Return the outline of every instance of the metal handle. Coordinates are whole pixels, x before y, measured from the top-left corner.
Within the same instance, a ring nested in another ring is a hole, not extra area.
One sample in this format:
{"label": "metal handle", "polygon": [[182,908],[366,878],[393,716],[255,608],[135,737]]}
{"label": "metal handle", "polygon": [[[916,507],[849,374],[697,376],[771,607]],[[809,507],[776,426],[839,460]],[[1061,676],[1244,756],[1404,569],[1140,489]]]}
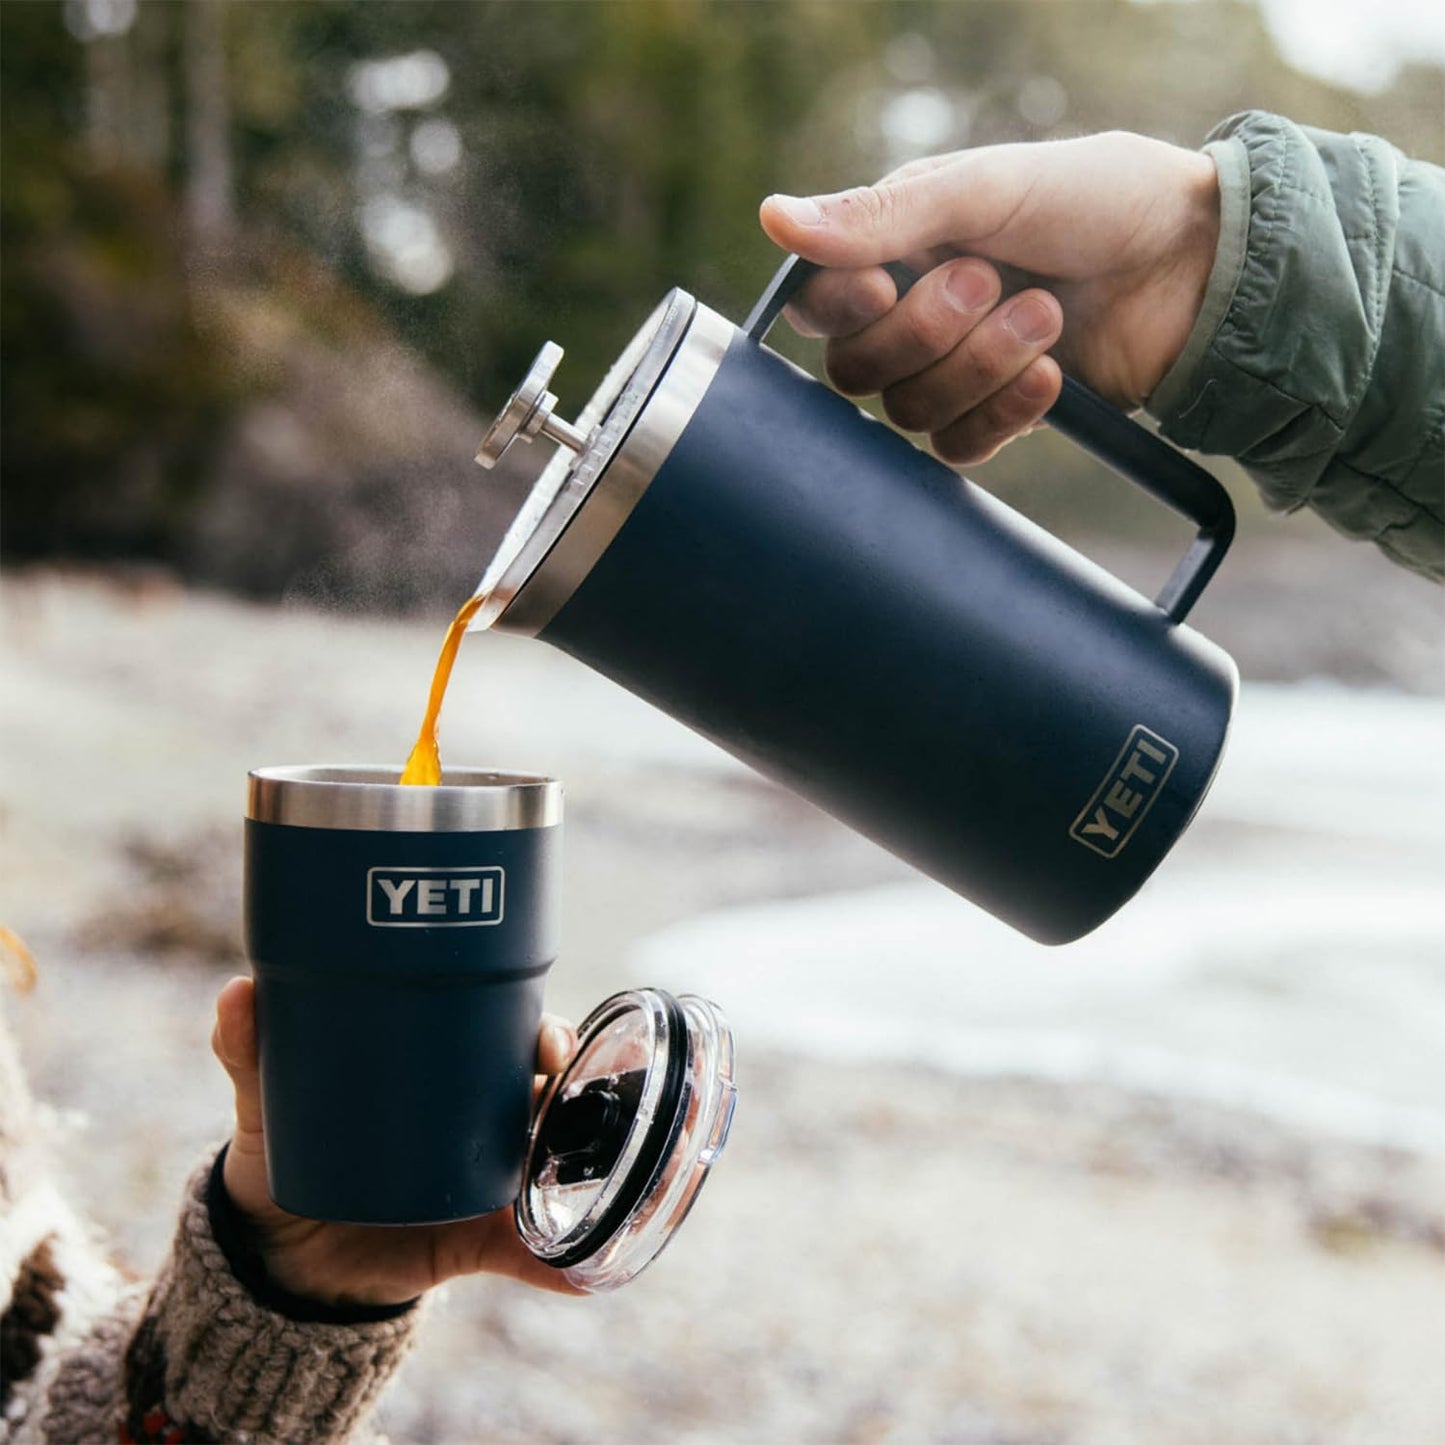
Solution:
{"label": "metal handle", "polygon": [[523,381],[496,417],[484,437],[475,460],[489,470],[498,463],[515,440],[531,441],[541,433],[575,451],[583,450],[589,441],[586,434],[554,413],[558,398],[548,388],[555,370],[565,353],[558,344],[547,340],[543,345]]}
{"label": "metal handle", "polygon": [[[1183,621],[1218,568],[1235,534],[1235,514],[1229,494],[1209,472],[1132,420],[1083,384],[1065,375],[1060,396],[1044,420],[1117,473],[1195,524],[1198,532],[1155,601],[1173,623]],[[793,254],[783,262],[742,326],[748,338],[761,343],[786,304],[821,267]],[[902,296],[918,278],[899,262],[885,266]]]}

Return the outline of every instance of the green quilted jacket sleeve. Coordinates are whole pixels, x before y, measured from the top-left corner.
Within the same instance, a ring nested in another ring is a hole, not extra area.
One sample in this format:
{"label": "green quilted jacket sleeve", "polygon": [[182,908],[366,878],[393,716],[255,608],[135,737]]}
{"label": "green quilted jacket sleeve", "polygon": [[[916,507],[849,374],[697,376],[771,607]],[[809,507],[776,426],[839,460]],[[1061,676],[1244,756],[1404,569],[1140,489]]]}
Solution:
{"label": "green quilted jacket sleeve", "polygon": [[1220,172],[1221,237],[1202,312],[1181,356],[1148,403],[1165,436],[1186,448],[1238,458],[1273,508],[1289,510],[1308,505],[1346,535],[1374,541],[1396,562],[1437,580],[1445,578],[1445,170],[1407,158],[1380,138],[1318,131],[1263,112],[1247,112],[1216,127],[1207,147]]}

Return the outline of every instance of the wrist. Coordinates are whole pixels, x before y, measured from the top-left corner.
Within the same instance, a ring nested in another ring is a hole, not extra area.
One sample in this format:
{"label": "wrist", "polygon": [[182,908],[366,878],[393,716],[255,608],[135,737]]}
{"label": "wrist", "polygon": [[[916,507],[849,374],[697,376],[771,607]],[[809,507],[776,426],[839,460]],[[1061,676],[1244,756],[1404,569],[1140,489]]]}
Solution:
{"label": "wrist", "polygon": [[296,1293],[282,1285],[269,1269],[257,1227],[231,1197],[224,1180],[229,1144],[218,1153],[207,1184],[205,1200],[211,1232],[235,1278],[258,1303],[291,1320],[302,1323],[365,1324],[397,1318],[409,1312],[417,1300],[383,1304],[337,1303]]}
{"label": "wrist", "polygon": [[1209,142],[1200,157],[1213,167],[1215,217],[1213,258],[1204,296],[1184,345],[1145,401],[1150,414],[1163,423],[1196,400],[1195,381],[1233,303],[1246,256],[1250,211],[1250,176],[1247,152],[1237,137]]}
{"label": "wrist", "polygon": [[1165,268],[1165,295],[1168,301],[1163,321],[1160,352],[1146,396],[1164,379],[1183,352],[1203,308],[1219,244],[1221,207],[1219,178],[1215,162],[1208,153],[1178,149],[1174,152],[1177,175],[1174,233]]}
{"label": "wrist", "polygon": [[1194,288],[1192,314],[1197,315],[1214,261],[1220,234],[1221,203],[1219,174],[1214,158],[1207,151],[1183,151],[1181,163],[1182,193],[1183,200],[1182,249]]}

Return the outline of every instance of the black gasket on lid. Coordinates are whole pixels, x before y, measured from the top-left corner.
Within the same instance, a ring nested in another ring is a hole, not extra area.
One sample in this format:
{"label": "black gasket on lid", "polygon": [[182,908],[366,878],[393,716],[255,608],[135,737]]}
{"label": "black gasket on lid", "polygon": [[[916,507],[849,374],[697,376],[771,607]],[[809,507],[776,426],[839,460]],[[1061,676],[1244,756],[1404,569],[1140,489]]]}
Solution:
{"label": "black gasket on lid", "polygon": [[[626,1175],[617,1195],[585,1238],[558,1256],[545,1258],[544,1262],[558,1269],[568,1268],[592,1256],[616,1233],[645,1194],[668,1154],[676,1134],[680,1106],[683,1100],[689,1039],[686,1017],[681,1006],[672,995],[661,989],[649,990],[663,1003],[668,1025],[669,1046],[666,1072],[654,1119],[644,1138],[641,1151]],[[658,1127],[665,1119],[666,1128]]]}

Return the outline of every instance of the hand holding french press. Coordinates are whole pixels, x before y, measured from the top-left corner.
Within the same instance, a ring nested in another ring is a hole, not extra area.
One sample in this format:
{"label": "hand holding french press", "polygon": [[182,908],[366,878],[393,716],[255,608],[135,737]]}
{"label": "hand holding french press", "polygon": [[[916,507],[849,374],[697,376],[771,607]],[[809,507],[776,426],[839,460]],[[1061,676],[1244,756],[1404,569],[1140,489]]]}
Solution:
{"label": "hand holding french press", "polygon": [[[818,198],[771,197],[762,205],[761,224],[775,243],[829,269],[794,302],[788,316],[801,331],[830,338],[825,361],[833,383],[848,395],[881,395],[890,419],[906,430],[924,433],[948,462],[980,462],[1040,418],[1059,394],[1061,368],[1118,406],[1142,406],[1181,353],[1200,309],[1218,243],[1220,202],[1214,162],[1209,156],[1136,135],[1116,133],[1048,143],[983,147],[912,162],[873,185]],[[882,265],[900,258],[923,279],[901,303]]]}

